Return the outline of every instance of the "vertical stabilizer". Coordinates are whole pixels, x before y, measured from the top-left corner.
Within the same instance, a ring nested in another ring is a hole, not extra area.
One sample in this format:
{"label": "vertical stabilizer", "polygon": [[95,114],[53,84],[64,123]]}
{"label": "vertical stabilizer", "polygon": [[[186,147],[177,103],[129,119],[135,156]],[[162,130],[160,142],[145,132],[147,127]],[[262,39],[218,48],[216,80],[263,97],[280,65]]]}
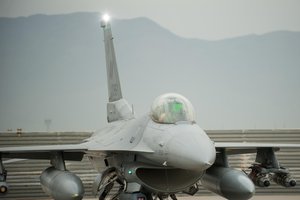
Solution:
{"label": "vertical stabilizer", "polygon": [[122,120],[129,119],[133,118],[133,112],[130,105],[128,103],[122,96],[121,86],[119,78],[115,53],[114,49],[112,33],[111,28],[109,21],[109,16],[104,16],[101,22],[101,27],[103,28],[104,34],[105,53],[106,57],[107,79],[108,87],[108,91],[109,101],[107,105],[107,118],[108,122],[110,122]]}
{"label": "vertical stabilizer", "polygon": [[108,88],[109,102],[113,102],[122,99],[122,94],[120,82],[118,72],[116,59],[113,42],[111,27],[108,21],[101,20],[101,27],[103,28],[104,34],[105,51],[106,59],[107,76]]}

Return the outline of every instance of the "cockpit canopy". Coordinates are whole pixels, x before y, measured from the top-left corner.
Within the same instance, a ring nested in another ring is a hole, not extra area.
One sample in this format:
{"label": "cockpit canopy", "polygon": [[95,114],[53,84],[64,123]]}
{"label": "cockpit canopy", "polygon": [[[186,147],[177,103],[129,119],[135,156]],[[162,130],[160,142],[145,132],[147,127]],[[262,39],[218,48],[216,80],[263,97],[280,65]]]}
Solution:
{"label": "cockpit canopy", "polygon": [[169,93],[160,96],[155,99],[152,105],[150,114],[153,121],[160,123],[169,124],[173,124],[177,122],[184,121],[195,122],[195,118],[194,109],[192,105],[189,100],[182,96],[178,94],[173,93]]}

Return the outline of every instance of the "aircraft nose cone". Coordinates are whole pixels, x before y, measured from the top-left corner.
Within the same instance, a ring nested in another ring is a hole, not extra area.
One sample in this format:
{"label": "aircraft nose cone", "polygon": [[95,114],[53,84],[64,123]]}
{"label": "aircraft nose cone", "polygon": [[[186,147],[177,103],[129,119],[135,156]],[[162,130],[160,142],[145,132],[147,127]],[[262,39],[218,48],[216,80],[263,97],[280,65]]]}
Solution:
{"label": "aircraft nose cone", "polygon": [[197,125],[179,125],[170,130],[174,135],[172,139],[167,143],[166,150],[168,156],[168,160],[167,162],[169,166],[175,167],[183,169],[194,170],[200,170],[202,171],[208,168],[214,163],[216,154],[215,148],[212,142],[205,133],[205,132],[200,129]]}

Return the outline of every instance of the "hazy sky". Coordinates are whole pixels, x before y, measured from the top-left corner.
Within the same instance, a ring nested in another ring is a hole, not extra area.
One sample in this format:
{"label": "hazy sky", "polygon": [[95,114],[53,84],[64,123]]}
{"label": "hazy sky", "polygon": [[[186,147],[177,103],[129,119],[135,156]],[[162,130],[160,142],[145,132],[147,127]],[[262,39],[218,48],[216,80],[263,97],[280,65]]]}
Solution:
{"label": "hazy sky", "polygon": [[153,0],[149,1],[141,0],[48,0],[0,0],[0,16],[10,17],[23,16],[28,16],[34,14],[56,14],[76,12],[80,11],[89,12],[109,12],[114,18],[122,18],[147,17],[155,21],[164,27],[181,36],[186,37],[191,37],[203,39],[219,39],[255,33],[260,34],[272,31],[281,30],[289,30],[300,31],[300,0],[180,0]]}
{"label": "hazy sky", "polygon": [[[187,65],[193,69],[207,69],[206,74],[200,72],[191,74],[185,86],[177,81],[175,72],[169,77],[169,70],[166,71],[167,76],[162,75],[164,86],[152,84],[147,95],[143,95],[143,100],[136,96],[136,90],[147,91],[134,84],[123,81],[126,97],[134,105],[138,113],[148,112],[152,100],[158,95],[170,91],[180,93],[188,97],[192,102],[196,102],[200,125],[205,128],[275,128],[286,127],[290,128],[299,127],[299,72],[299,38],[290,36],[298,33],[290,33],[280,32],[281,36],[288,34],[284,40],[273,41],[268,45],[264,43],[245,43],[247,48],[241,48],[240,43],[225,45],[224,41],[215,42],[207,42],[199,41],[191,46],[182,44],[190,44],[191,40],[182,40],[177,45],[173,46],[176,41],[170,43],[164,52],[157,51],[156,46],[152,44],[158,35],[151,35],[151,30],[155,30],[156,24],[148,23],[149,30],[140,30],[143,35],[150,35],[152,39],[143,41],[129,52],[125,42],[116,48],[118,62],[124,71],[121,80],[137,80],[138,84],[144,80],[131,79],[132,75],[137,78],[141,75],[135,75],[125,67],[142,66],[156,77],[154,66],[178,70]],[[19,95],[18,91],[25,92],[24,99],[19,98],[11,98],[1,92],[0,97],[5,97],[10,106],[0,101],[5,112],[0,112],[5,120],[0,120],[5,130],[10,127],[20,127],[33,131],[32,124],[40,127],[33,130],[41,130],[44,125],[43,120],[47,118],[53,119],[56,130],[81,130],[87,127],[96,128],[92,124],[99,124],[99,118],[97,110],[101,108],[98,100],[103,97],[107,101],[102,90],[98,90],[98,86],[104,87],[102,83],[89,83],[95,86],[95,90],[91,90],[90,85],[80,93],[63,89],[62,85],[68,86],[66,79],[62,78],[61,86],[57,87],[57,94],[69,95],[65,101],[59,101],[63,96],[50,94],[45,88],[52,88],[52,81],[58,77],[65,77],[64,71],[56,75],[55,69],[64,69],[69,76],[68,67],[77,67],[88,73],[92,72],[81,67],[100,67],[104,70],[104,61],[100,64],[99,58],[101,44],[98,35],[89,43],[82,43],[78,40],[76,51],[69,51],[74,45],[68,46],[58,43],[49,49],[48,43],[54,44],[50,36],[52,31],[45,31],[41,36],[44,45],[41,49],[47,48],[48,52],[62,52],[53,59],[53,55],[40,50],[33,51],[39,42],[33,38],[29,41],[19,35],[20,40],[16,40],[13,36],[10,40],[3,39],[0,47],[1,52],[7,52],[0,61],[1,76],[2,88],[8,88],[9,93]],[[9,17],[28,16],[36,14],[65,14],[77,12],[108,12],[115,18],[119,19],[140,17],[147,17],[180,36],[212,40],[251,34],[262,34],[268,32],[281,30],[300,31],[300,0],[187,0],[183,1],[167,0],[154,0],[148,1],[134,0],[12,0],[0,0],[0,17]],[[21,87],[13,81],[16,86],[13,90],[5,80],[14,80],[18,72],[21,81],[28,81],[28,85]],[[80,115],[72,114],[78,107],[82,108],[87,116],[85,125]],[[85,99],[92,99],[96,101],[88,103],[90,110],[81,106]],[[81,34],[82,28],[78,30],[79,35],[87,34],[93,34],[94,26]],[[36,76],[32,71],[24,70],[23,66],[39,71],[42,76]],[[77,34],[67,34],[68,41],[76,41]],[[101,81],[106,80],[104,72],[93,79]],[[94,91],[99,91],[98,98],[85,98],[94,95]],[[43,87],[42,83],[45,79],[50,80],[50,84]],[[167,31],[159,31],[168,37],[172,35]],[[45,24],[41,24],[38,30],[46,30]],[[21,34],[25,27],[10,30],[21,30],[16,32]],[[61,34],[74,29],[63,28]],[[5,33],[7,26],[2,26],[0,32]],[[17,70],[4,74],[7,70],[11,68]],[[87,22],[79,27],[89,27]],[[122,31],[132,31],[123,26]],[[233,51],[227,51],[228,47],[237,49]],[[219,85],[224,85],[225,90],[219,89]],[[26,20],[14,20],[29,22],[33,17]],[[84,57],[81,52],[88,48]],[[54,70],[52,74],[47,74],[48,70]],[[212,81],[211,77],[215,78],[220,82]],[[105,121],[105,114],[99,117]],[[96,45],[92,51],[90,44]],[[219,47],[215,52],[211,47]],[[16,54],[10,53],[14,47]],[[242,54],[239,49],[248,51]],[[22,43],[29,45],[24,49]],[[247,85],[245,80],[249,80],[251,84]],[[42,111],[37,113],[38,105]],[[183,53],[175,54],[186,48]],[[197,93],[193,90],[197,84]],[[64,34],[56,39],[63,39]],[[189,79],[195,74],[197,78]],[[220,43],[226,46],[215,46]],[[26,94],[27,90],[34,95]],[[38,100],[35,105],[32,100]],[[12,45],[3,41],[10,41]],[[164,56],[171,56],[167,60]],[[138,74],[145,74],[143,70]],[[79,129],[73,126],[78,124]],[[131,72],[126,75],[126,70]],[[35,115],[30,111],[35,110]],[[125,38],[129,35],[124,33]],[[152,79],[146,82],[151,83]],[[139,57],[135,55],[141,53]],[[78,58],[82,58],[73,63]],[[231,58],[235,59],[227,62]],[[11,108],[17,112],[12,112]],[[234,97],[235,101],[230,99]]]}

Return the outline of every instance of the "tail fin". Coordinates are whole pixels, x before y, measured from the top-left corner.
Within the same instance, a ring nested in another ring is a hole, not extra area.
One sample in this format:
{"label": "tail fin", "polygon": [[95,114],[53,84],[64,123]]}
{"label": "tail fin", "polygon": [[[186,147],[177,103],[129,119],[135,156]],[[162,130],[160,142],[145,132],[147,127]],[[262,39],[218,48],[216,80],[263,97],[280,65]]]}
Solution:
{"label": "tail fin", "polygon": [[108,21],[102,21],[101,24],[102,29],[103,27],[104,34],[105,52],[106,58],[107,78],[108,86],[109,102],[113,102],[122,99],[122,94],[120,82],[118,72],[117,66],[115,53],[114,49],[113,40],[111,29],[111,27]]}
{"label": "tail fin", "polygon": [[109,101],[107,105],[107,116],[108,122],[123,120],[133,118],[133,112],[127,101],[123,99],[117,66],[116,58],[114,48],[111,27],[109,23],[107,18],[103,18],[101,22],[101,27],[103,28],[104,34],[105,51],[106,59],[107,77],[108,89]]}

